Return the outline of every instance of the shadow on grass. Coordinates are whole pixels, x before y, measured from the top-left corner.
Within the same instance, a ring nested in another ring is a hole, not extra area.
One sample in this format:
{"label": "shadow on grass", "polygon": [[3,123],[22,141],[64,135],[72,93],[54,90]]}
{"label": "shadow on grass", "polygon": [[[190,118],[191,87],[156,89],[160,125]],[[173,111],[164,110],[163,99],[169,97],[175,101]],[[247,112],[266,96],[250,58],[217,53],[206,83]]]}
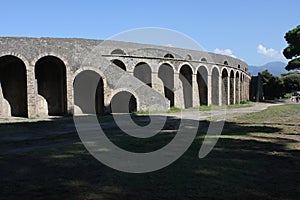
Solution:
{"label": "shadow on grass", "polygon": [[[1,199],[131,199],[199,199],[203,198],[216,199],[294,199],[299,198],[300,156],[299,151],[286,149],[286,144],[296,142],[288,139],[269,140],[268,134],[281,132],[280,128],[261,125],[242,125],[232,122],[226,122],[222,134],[229,137],[221,137],[215,147],[209,155],[203,159],[198,159],[198,152],[203,141],[203,137],[206,133],[209,123],[208,121],[200,121],[198,135],[190,147],[181,158],[166,168],[151,173],[139,174],[129,174],[114,170],[100,163],[89,154],[79,140],[77,134],[68,135],[66,139],[75,139],[75,142],[58,146],[51,146],[17,154],[0,154],[0,174],[1,178],[0,187]],[[138,140],[124,134],[115,134],[120,132],[117,127],[112,128],[107,121],[103,122],[106,133],[114,143],[125,149],[140,152],[150,151],[158,149],[167,144],[173,139],[180,121],[170,116],[161,133],[151,138]],[[245,139],[241,136],[249,136],[253,133],[262,133],[264,141]],[[75,133],[75,129],[71,122],[56,126],[54,121],[53,131],[65,126],[69,127],[68,131]],[[132,116],[137,123],[147,123],[147,117]],[[53,137],[51,142],[54,144],[58,141]],[[51,130],[51,126],[47,125],[47,129]],[[5,128],[1,126],[0,131]],[[31,130],[35,131],[32,125]],[[1,147],[1,151],[6,150]]]}

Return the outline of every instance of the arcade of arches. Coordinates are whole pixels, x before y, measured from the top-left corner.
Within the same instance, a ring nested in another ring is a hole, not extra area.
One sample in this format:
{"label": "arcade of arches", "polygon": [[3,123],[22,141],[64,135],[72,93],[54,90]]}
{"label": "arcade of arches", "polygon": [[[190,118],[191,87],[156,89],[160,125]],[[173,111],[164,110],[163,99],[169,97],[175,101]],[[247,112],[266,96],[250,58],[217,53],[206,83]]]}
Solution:
{"label": "arcade of arches", "polygon": [[[44,110],[45,114],[51,116],[62,116],[73,113],[100,114],[107,112],[114,112],[118,113],[129,112],[134,112],[139,110],[139,97],[128,91],[121,91],[111,96],[114,92],[105,83],[105,78],[97,72],[91,69],[78,72],[74,72],[68,71],[66,64],[63,60],[55,56],[46,56],[39,58],[31,69],[25,63],[21,58],[13,55],[5,55],[0,57],[0,105],[2,109],[2,115],[12,116],[21,117],[29,117],[28,109],[36,109],[36,116],[40,115],[40,110]],[[249,94],[249,87],[250,77],[245,73],[238,69],[231,68],[227,66],[223,67],[215,66],[210,68],[205,65],[200,65],[195,69],[188,64],[182,65],[178,70],[170,63],[160,63],[157,68],[153,68],[146,62],[139,62],[131,68],[125,65],[122,60],[115,59],[111,61],[115,66],[120,68],[145,84],[151,89],[159,92],[169,101],[168,105],[183,108],[195,107],[205,105],[225,105],[238,103],[243,100],[248,100]],[[28,103],[32,96],[39,100],[36,106],[41,108],[32,108],[32,104]],[[33,94],[28,92],[29,85],[33,83],[35,86],[35,93]],[[33,73],[33,77],[27,75]],[[161,85],[159,89],[157,85]],[[116,52],[120,54],[123,52]]]}

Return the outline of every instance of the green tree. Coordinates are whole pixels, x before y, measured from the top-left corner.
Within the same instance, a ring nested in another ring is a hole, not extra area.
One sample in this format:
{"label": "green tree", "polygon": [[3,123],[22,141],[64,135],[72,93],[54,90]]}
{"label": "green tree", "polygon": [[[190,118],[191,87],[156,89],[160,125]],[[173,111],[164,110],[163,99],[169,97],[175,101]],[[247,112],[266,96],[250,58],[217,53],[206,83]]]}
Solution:
{"label": "green tree", "polygon": [[287,70],[300,69],[300,29],[300,25],[297,26],[297,27],[289,31],[285,34],[285,40],[287,41],[288,45],[284,50],[283,52],[284,56],[288,59],[293,59],[289,61],[287,66],[284,68]]}
{"label": "green tree", "polygon": [[284,93],[284,84],[283,80],[278,77],[273,76],[272,74],[267,71],[269,70],[266,70],[261,73],[263,84],[263,90],[265,99],[271,99],[283,97]]}
{"label": "green tree", "polygon": [[295,91],[300,91],[300,74],[296,72],[291,72],[293,73],[290,73],[282,75],[283,83],[284,81],[285,92],[289,93]]}

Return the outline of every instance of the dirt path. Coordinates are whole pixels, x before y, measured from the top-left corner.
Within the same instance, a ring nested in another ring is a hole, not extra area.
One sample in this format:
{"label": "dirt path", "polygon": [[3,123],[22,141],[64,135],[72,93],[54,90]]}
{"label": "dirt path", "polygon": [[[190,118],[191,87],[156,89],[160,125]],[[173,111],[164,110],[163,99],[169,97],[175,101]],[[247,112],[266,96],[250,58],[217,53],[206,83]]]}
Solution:
{"label": "dirt path", "polygon": [[215,110],[207,111],[186,111],[175,113],[168,113],[167,116],[171,116],[180,118],[198,120],[211,120],[209,119],[224,120],[234,118],[242,115],[248,113],[256,112],[264,110],[271,106],[274,106],[283,105],[283,103],[274,104],[268,103],[260,103],[256,104],[253,104],[252,106],[241,108],[232,108],[228,109],[220,108]]}

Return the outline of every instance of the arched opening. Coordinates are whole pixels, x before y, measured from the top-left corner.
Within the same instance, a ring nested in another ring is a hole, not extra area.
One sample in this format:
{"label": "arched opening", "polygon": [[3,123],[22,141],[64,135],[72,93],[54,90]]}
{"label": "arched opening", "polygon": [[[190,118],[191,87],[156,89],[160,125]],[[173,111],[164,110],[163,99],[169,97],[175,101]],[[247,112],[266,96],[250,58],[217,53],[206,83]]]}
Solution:
{"label": "arched opening", "polygon": [[207,59],[205,58],[201,58],[201,62],[207,62]]}
{"label": "arched opening", "polygon": [[240,67],[242,66],[238,65],[238,69],[242,68]]}
{"label": "arched opening", "polygon": [[113,54],[118,55],[126,55],[126,53],[121,49],[116,49],[111,52],[112,56]]}
{"label": "arched opening", "polygon": [[163,64],[159,67],[158,76],[162,81],[164,85],[164,93],[166,98],[170,100],[170,106],[173,107],[174,105],[174,71],[172,67],[168,64]]}
{"label": "arched opening", "polygon": [[165,55],[164,54],[164,58],[173,58],[171,59],[175,58],[174,55],[173,55],[169,53]]}
{"label": "arched opening", "polygon": [[0,57],[0,81],[4,98],[9,102],[11,109],[11,115],[18,117],[28,117],[27,100],[27,82],[26,67],[23,61],[15,56],[8,55]]}
{"label": "arched opening", "polygon": [[80,72],[80,73],[75,77],[73,85],[74,89],[74,104],[81,110],[78,112],[89,114],[100,114],[104,113],[104,91],[103,80],[101,76],[97,73],[93,71],[89,70],[88,70]]}
{"label": "arched opening", "polygon": [[222,104],[227,105],[228,105],[229,101],[228,103],[228,80],[229,76],[228,78],[228,73],[226,69],[223,69],[222,74]]}
{"label": "arched opening", "polygon": [[234,104],[235,103],[234,100],[234,74],[233,69],[230,74],[230,104]]}
{"label": "arched opening", "polygon": [[187,55],[186,56],[185,60],[190,60],[188,61],[192,60],[192,56],[189,54]]}
{"label": "arched opening", "polygon": [[179,77],[182,83],[183,89],[183,96],[185,108],[189,108],[193,106],[192,103],[193,97],[192,92],[193,94],[192,87],[192,77],[193,73],[191,67],[187,65],[185,65],[181,67]]}
{"label": "arched opening", "polygon": [[129,113],[136,112],[137,110],[137,102],[135,96],[131,93],[126,91],[122,91],[113,96],[113,97],[110,104],[110,109],[112,113]]}
{"label": "arched opening", "polygon": [[224,61],[224,65],[228,65],[228,61]]}
{"label": "arched opening", "polygon": [[119,67],[121,69],[125,71],[126,71],[126,67],[124,63],[121,61],[117,59],[113,59],[115,60],[112,60],[112,63]]}
{"label": "arched opening", "polygon": [[139,63],[135,66],[134,71],[134,76],[143,82],[150,87],[152,87],[152,76],[151,78],[152,73],[151,69],[149,65],[143,62],[144,63]]}
{"label": "arched opening", "polygon": [[67,109],[66,86],[66,67],[62,60],[56,57],[52,56],[47,56],[38,60],[35,66],[35,77],[37,81],[38,89],[38,94],[42,96],[46,99],[48,106],[48,115],[57,116],[62,116],[67,113]]}
{"label": "arched opening", "polygon": [[197,72],[197,80],[199,93],[200,101],[200,105],[208,105],[208,87],[207,83],[208,79],[208,73],[205,67],[204,66],[200,66]]}
{"label": "arched opening", "polygon": [[219,70],[218,72],[217,68],[213,68],[212,73],[212,88],[211,86],[212,93],[211,91],[212,97],[212,104],[215,105],[219,105],[219,88],[220,90],[219,85]]}
{"label": "arched opening", "polygon": [[236,88],[235,87],[236,91],[236,103],[238,103],[239,105],[240,101],[240,81],[239,74],[240,73],[236,72],[236,79],[234,80],[236,80],[235,84]]}

